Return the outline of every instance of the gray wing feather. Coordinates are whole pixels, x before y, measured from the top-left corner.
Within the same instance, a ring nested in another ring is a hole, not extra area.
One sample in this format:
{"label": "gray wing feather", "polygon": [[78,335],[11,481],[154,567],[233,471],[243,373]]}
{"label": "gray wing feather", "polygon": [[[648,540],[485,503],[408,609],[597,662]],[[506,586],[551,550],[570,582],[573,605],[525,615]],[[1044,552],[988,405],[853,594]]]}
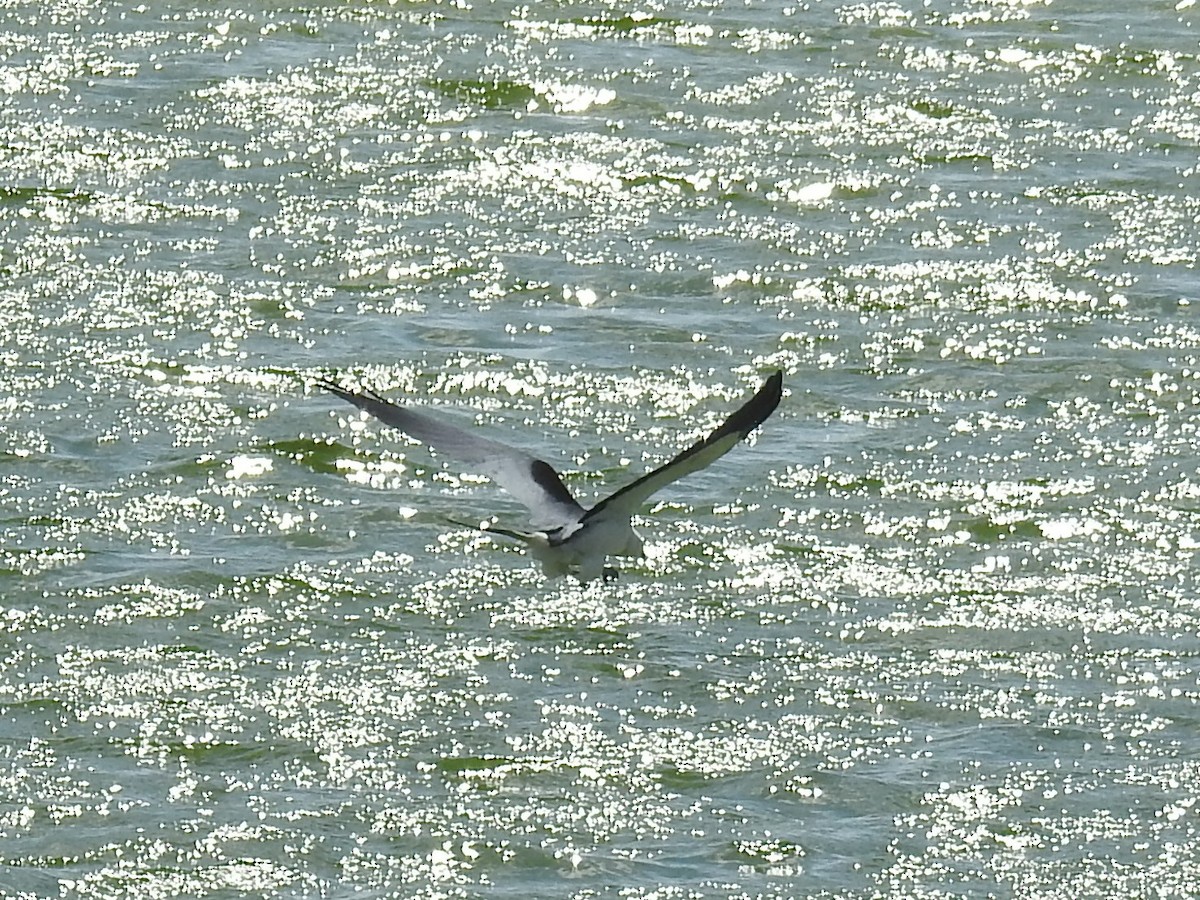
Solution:
{"label": "gray wing feather", "polygon": [[755,395],[727,418],[725,422],[710,434],[680,453],[667,463],[650,472],[596,504],[585,516],[585,521],[601,515],[632,516],[655,493],[670,484],[713,463],[743,440],[775,411],[782,397],[782,371],[777,370],[767,380]]}
{"label": "gray wing feather", "polygon": [[578,522],[585,512],[572,496],[553,467],[544,461],[516,448],[483,437],[422,412],[392,404],[371,391],[354,392],[322,379],[318,385],[373,416],[385,424],[398,429],[418,441],[494,481],[529,509],[533,523],[537,528],[556,528]]}

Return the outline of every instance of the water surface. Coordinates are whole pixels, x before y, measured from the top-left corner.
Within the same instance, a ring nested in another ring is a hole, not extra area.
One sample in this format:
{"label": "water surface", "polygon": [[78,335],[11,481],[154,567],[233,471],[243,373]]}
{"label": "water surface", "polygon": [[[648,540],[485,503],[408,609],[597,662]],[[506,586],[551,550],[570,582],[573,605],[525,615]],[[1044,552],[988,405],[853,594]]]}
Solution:
{"label": "water surface", "polygon": [[[1197,879],[1200,482],[1194,452],[1200,409],[1196,281],[1200,68],[1195,7],[1184,1],[1116,10],[1088,2],[809,2],[804,4],[338,4],[321,8],[9,3],[0,16],[0,897],[628,896],[641,897],[1182,896]],[[541,452],[585,502],[640,474],[712,427],[778,366],[789,393],[755,441],[656,499],[640,523],[649,555],[608,586],[546,581],[519,551],[446,524],[446,519],[519,518],[518,505],[311,387],[320,375],[447,409],[486,434]]]}

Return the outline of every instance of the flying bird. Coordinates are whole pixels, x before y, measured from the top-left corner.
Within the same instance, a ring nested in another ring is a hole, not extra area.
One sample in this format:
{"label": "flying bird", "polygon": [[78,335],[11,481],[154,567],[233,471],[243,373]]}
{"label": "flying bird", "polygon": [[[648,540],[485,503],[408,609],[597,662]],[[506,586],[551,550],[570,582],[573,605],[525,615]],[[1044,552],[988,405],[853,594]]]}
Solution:
{"label": "flying bird", "polygon": [[479,525],[480,530],[513,538],[525,544],[550,578],[570,574],[582,582],[616,577],[616,570],[607,566],[607,557],[644,557],[643,542],[632,526],[632,518],[651,496],[670,484],[713,463],[737,445],[772,414],[782,397],[782,371],[776,370],[759,390],[710,434],[661,465],[586,509],[574,498],[550,464],[526,452],[443,421],[431,413],[390,403],[371,390],[351,391],[323,378],[315,384],[438,452],[490,478],[530,510],[532,528],[524,530]]}

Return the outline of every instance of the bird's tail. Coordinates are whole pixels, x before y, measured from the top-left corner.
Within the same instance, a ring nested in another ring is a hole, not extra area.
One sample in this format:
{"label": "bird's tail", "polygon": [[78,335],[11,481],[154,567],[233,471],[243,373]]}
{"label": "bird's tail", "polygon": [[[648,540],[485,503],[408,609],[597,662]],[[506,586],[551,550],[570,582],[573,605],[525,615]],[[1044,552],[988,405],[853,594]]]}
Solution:
{"label": "bird's tail", "polygon": [[444,517],[447,522],[457,526],[475,530],[489,534],[498,534],[528,544],[532,543],[535,539],[534,534],[506,528],[485,522],[475,523],[465,522],[448,517]]}

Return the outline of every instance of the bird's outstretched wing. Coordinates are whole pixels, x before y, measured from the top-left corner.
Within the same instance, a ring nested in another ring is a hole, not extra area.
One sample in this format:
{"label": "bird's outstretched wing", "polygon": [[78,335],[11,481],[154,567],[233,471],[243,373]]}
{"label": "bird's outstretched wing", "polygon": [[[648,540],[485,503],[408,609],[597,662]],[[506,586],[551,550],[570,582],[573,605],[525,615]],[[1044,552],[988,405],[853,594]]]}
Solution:
{"label": "bird's outstretched wing", "polygon": [[744,439],[776,409],[782,397],[782,371],[777,370],[763,385],[755,395],[728,417],[724,423],[709,435],[680,453],[667,463],[648,473],[602,500],[586,513],[584,521],[604,515],[633,516],[649,497],[667,485],[708,466],[725,454]]}
{"label": "bird's outstretched wing", "polygon": [[544,461],[516,448],[485,438],[424,413],[390,403],[372,391],[353,392],[326,380],[318,380],[318,385],[416,440],[494,481],[529,509],[533,525],[540,529],[554,529],[579,522],[585,511],[572,496],[553,467]]}

